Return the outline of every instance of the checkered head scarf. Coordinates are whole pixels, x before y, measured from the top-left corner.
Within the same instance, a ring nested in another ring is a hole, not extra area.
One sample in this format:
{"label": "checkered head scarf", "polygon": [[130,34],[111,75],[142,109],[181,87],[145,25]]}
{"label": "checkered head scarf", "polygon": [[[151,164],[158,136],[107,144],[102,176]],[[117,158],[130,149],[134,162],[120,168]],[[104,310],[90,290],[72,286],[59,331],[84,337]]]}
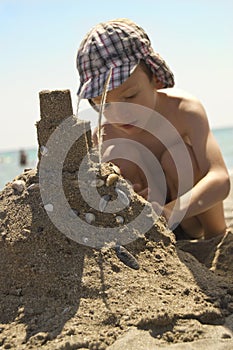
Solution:
{"label": "checkered head scarf", "polygon": [[117,19],[96,25],[93,29],[89,31],[81,43],[77,55],[77,66],[80,77],[80,85],[78,91],[79,98],[89,99],[102,95],[105,83],[111,70],[111,76],[109,81],[108,90],[111,90],[119,86],[130,76],[141,60],[142,60],[162,84],[163,88],[174,87],[174,78],[173,74],[166,63],[159,54],[152,49],[150,40],[143,29],[133,22],[127,19]]}

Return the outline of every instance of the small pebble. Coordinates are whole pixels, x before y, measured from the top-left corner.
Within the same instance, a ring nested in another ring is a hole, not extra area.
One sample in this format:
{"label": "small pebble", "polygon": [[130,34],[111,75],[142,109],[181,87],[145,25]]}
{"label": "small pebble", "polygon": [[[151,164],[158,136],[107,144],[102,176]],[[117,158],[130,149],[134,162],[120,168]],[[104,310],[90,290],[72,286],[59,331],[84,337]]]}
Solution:
{"label": "small pebble", "polygon": [[96,188],[103,186],[104,184],[104,180],[100,179],[96,179],[91,182],[91,187],[98,187]]}
{"label": "small pebble", "polygon": [[92,213],[86,213],[85,215],[85,219],[87,223],[92,224],[94,221],[95,223],[95,215]]}
{"label": "small pebble", "polygon": [[130,201],[126,194],[121,189],[117,188],[115,190],[117,193],[120,200],[124,205],[128,206],[130,203]]}
{"label": "small pebble", "polygon": [[4,210],[2,211],[0,211],[0,219],[4,219],[6,216],[6,211]]}
{"label": "small pebble", "polygon": [[45,205],[44,204],[44,209],[48,212],[53,212],[53,205],[49,203]]}
{"label": "small pebble", "polygon": [[119,224],[123,224],[124,222],[124,218],[122,216],[118,215],[117,217],[116,215],[116,223]]}
{"label": "small pebble", "polygon": [[123,246],[117,245],[115,248],[116,254],[119,259],[126,265],[131,268],[137,270],[139,269],[139,264],[136,258],[125,248]]}
{"label": "small pebble", "polygon": [[24,191],[25,187],[25,182],[22,180],[17,180],[12,183],[12,188],[20,193],[22,193]]}
{"label": "small pebble", "polygon": [[45,156],[48,152],[48,148],[44,146],[41,146],[40,148],[40,152],[42,156]]}

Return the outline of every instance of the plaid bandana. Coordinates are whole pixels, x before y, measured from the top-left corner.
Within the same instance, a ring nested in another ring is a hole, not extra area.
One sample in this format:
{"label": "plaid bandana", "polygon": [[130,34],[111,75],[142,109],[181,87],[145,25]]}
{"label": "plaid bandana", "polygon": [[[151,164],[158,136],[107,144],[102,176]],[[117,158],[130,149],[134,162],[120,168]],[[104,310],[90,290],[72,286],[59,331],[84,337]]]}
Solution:
{"label": "plaid bandana", "polygon": [[78,94],[81,98],[90,99],[102,95],[105,83],[111,67],[112,73],[108,89],[111,90],[119,86],[130,76],[141,60],[143,60],[157,78],[163,84],[163,88],[174,86],[174,76],[165,62],[158,53],[153,51],[150,40],[144,30],[133,22],[127,19],[120,19],[101,23],[94,27],[86,36],[81,43],[77,56],[77,66],[80,77],[80,85],[78,90]]}

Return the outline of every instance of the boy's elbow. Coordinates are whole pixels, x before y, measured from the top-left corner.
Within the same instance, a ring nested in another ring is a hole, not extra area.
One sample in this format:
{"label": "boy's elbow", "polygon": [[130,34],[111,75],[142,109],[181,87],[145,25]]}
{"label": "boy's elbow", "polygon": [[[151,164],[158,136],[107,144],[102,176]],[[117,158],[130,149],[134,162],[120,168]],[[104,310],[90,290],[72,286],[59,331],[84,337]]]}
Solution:
{"label": "boy's elbow", "polygon": [[224,173],[219,180],[221,183],[221,190],[222,196],[223,198],[221,199],[225,199],[229,194],[231,185],[230,181],[230,177],[228,173]]}

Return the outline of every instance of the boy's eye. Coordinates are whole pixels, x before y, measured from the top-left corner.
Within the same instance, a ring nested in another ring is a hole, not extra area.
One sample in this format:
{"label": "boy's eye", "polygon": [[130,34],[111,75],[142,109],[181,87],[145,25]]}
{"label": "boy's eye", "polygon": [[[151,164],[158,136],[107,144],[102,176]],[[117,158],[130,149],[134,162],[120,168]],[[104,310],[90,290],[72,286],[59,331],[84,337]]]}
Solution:
{"label": "boy's eye", "polygon": [[137,93],[131,95],[130,96],[126,96],[126,99],[131,99],[135,97],[136,97]]}

